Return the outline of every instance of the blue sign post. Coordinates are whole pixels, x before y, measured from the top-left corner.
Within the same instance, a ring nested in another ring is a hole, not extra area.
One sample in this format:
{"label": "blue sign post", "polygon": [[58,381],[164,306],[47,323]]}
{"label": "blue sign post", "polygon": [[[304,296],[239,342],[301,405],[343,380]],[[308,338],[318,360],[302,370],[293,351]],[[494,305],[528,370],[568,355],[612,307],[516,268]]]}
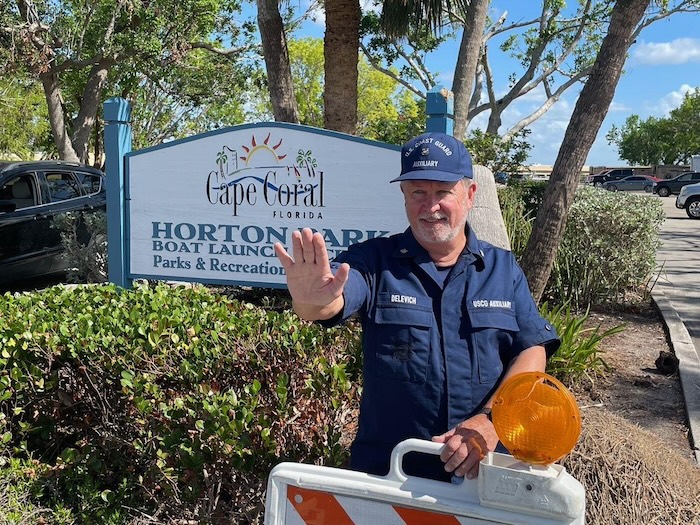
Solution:
{"label": "blue sign post", "polygon": [[454,98],[452,93],[444,87],[437,86],[427,92],[426,99],[426,132],[441,132],[449,135],[453,135],[454,121]]}
{"label": "blue sign post", "polygon": [[127,277],[127,272],[125,226],[125,155],[131,151],[132,143],[131,127],[129,122],[131,113],[131,106],[125,99],[115,97],[107,100],[104,104],[106,168],[107,182],[107,224],[108,246],[108,273],[109,281],[125,288],[130,288],[130,281]]}

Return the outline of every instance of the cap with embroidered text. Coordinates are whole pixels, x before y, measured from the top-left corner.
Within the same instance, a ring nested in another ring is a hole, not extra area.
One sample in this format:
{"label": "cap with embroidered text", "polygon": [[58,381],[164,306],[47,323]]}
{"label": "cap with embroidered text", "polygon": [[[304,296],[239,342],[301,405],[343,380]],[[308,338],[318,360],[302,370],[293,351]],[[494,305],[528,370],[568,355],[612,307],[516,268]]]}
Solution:
{"label": "cap with embroidered text", "polygon": [[401,175],[390,182],[410,180],[425,180],[443,182],[455,182],[465,178],[473,178],[473,168],[471,156],[462,142],[447,134],[436,132],[429,132],[413,138],[404,145],[401,152]]}

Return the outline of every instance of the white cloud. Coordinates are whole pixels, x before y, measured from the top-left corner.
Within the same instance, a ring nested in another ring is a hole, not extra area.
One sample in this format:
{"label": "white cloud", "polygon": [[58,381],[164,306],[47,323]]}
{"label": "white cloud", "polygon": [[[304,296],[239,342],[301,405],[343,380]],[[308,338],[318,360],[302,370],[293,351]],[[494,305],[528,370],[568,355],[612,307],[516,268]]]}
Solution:
{"label": "white cloud", "polygon": [[372,0],[361,0],[360,3],[361,9],[363,13],[370,12],[374,12],[380,14],[382,9],[382,5]]}
{"label": "white cloud", "polygon": [[450,89],[452,88],[454,80],[454,71],[448,72],[439,72],[435,78],[435,86],[441,86],[441,85]]}
{"label": "white cloud", "polygon": [[628,113],[633,110],[632,109],[631,107],[623,103],[615,102],[617,101],[613,100],[609,108],[609,112],[621,112]]}
{"label": "white cloud", "polygon": [[627,110],[628,113],[633,113],[638,115],[644,119],[650,116],[659,117],[667,117],[671,111],[679,107],[683,101],[685,96],[688,92],[692,91],[696,88],[688,84],[683,84],[677,89],[669,92],[659,99],[653,101],[649,100],[640,101],[637,107]]}
{"label": "white cloud", "polygon": [[679,38],[670,42],[654,43],[641,43],[635,46],[632,53],[633,58],[641,64],[658,65],[681,64],[691,62],[700,62],[700,39],[690,38]]}
{"label": "white cloud", "polygon": [[694,88],[687,84],[683,84],[678,90],[674,90],[663,97],[658,103],[656,113],[663,116],[667,116],[670,112],[670,111],[679,107],[683,101],[686,94],[694,89]]}
{"label": "white cloud", "polygon": [[301,0],[299,4],[300,12],[308,14],[308,19],[312,25],[316,27],[316,30],[320,29],[325,30],[325,11],[318,0]]}

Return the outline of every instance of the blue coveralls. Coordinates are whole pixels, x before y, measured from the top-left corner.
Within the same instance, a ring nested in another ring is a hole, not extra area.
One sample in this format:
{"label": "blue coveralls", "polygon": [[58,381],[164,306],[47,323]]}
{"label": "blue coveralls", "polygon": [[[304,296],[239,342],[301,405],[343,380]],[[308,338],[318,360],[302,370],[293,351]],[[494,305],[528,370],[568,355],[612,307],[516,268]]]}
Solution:
{"label": "blue coveralls", "polygon": [[[388,238],[378,238],[354,245],[335,259],[331,265],[334,270],[343,262],[352,267],[344,291],[344,310],[324,325],[336,325],[358,312],[363,325],[364,378],[358,432],[351,449],[351,469],[382,475],[388,473],[390,453],[397,443],[409,437],[428,439],[446,432],[478,411],[494,392],[500,377],[510,361],[523,350],[536,345],[545,345],[548,356],[555,352],[560,343],[553,327],[539,315],[522,271],[510,252],[480,241],[467,226],[468,243],[457,263],[441,276],[426,250],[418,244],[410,229]],[[450,479],[438,457],[422,454],[408,454],[403,462],[406,473],[436,479]]]}

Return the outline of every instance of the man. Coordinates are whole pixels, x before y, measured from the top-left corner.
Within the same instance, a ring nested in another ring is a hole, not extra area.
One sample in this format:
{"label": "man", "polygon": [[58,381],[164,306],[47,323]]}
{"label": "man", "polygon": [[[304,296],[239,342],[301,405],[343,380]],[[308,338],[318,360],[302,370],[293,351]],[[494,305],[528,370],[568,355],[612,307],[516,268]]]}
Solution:
{"label": "man", "polygon": [[302,318],[333,326],[358,313],[363,325],[364,379],[358,431],[351,452],[351,468],[382,476],[388,472],[391,449],[399,442],[413,436],[446,444],[440,457],[411,453],[404,458],[405,473],[436,479],[450,479],[450,475],[476,477],[480,460],[500,444],[490,417],[491,399],[501,379],[523,371],[544,371],[546,358],[558,349],[559,341],[553,328],[539,315],[522,272],[511,253],[478,240],[467,224],[467,215],[472,206],[477,186],[473,179],[472,159],[463,144],[449,135],[428,132],[409,141],[402,149],[399,181],[410,226],[404,233],[353,245],[330,264],[322,235],[306,229],[292,233],[292,258],[278,242],[274,248],[285,270],[295,312]]}

